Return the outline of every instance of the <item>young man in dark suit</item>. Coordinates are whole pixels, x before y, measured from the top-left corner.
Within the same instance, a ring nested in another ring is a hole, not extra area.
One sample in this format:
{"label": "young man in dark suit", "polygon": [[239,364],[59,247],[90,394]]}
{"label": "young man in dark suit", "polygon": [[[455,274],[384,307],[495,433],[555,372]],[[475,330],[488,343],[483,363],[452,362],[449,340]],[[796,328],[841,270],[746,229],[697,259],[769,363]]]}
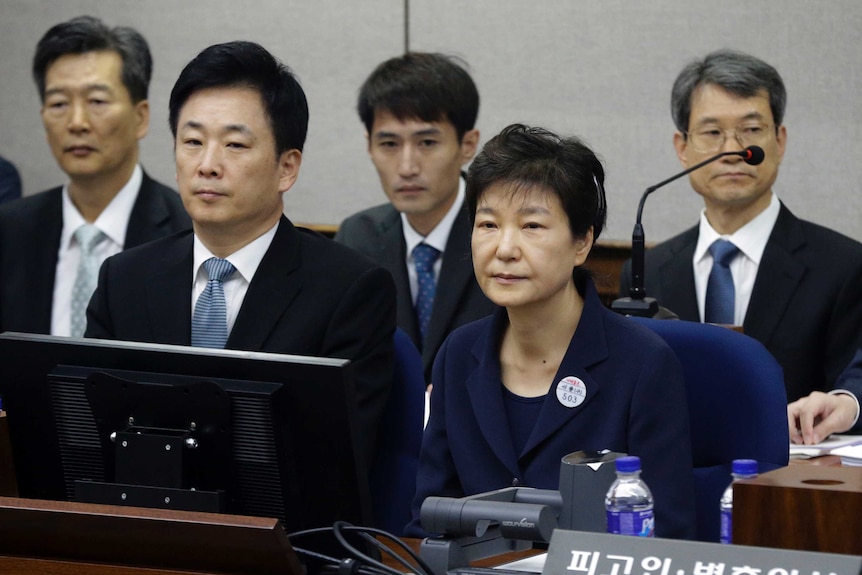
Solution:
{"label": "young man in dark suit", "polygon": [[[799,219],[772,193],[787,141],[787,131],[782,122],[786,101],[785,85],[774,67],[747,54],[722,49],[686,66],[677,78],[672,91],[672,112],[677,129],[673,142],[683,167],[692,166],[718,153],[757,145],[765,151],[764,161],[756,166],[746,164],[740,156],[726,156],[689,174],[691,187],[704,198],[704,208],[698,225],[646,251],[645,292],[684,320],[742,325],[745,333],[763,343],[783,367],[788,400],[793,401],[815,390],[830,390],[859,345],[859,327],[862,323],[862,245],[830,229]],[[631,266],[627,264],[622,273],[621,293],[628,295]],[[725,259],[711,254],[721,245],[730,248]],[[725,314],[712,313],[724,303]]]}
{"label": "young man in dark suit", "polygon": [[[190,222],[177,193],[148,177],[139,164],[139,141],[147,134],[149,119],[148,88],[153,62],[145,39],[134,29],[124,27],[110,28],[94,17],[77,17],[50,28],[38,43],[33,63],[33,73],[42,103],[41,115],[52,154],[69,179],[68,184],[0,206],[0,330],[81,336],[84,330],[86,304],[95,286],[96,270],[105,257],[189,227]],[[85,232],[92,231],[91,244],[83,240]]]}
{"label": "young man in dark suit", "polygon": [[358,113],[365,126],[369,153],[389,202],[360,212],[343,221],[334,239],[365,254],[390,271],[395,279],[398,303],[397,322],[421,351],[428,383],[434,356],[447,335],[457,327],[490,314],[495,307],[481,292],[475,280],[470,253],[470,225],[463,206],[464,182],[461,169],[476,153],[480,133],[474,127],[480,100],[475,84],[463,67],[447,56],[427,53],[409,53],[381,63],[363,84],[358,101]]}
{"label": "young man in dark suit", "polygon": [[88,309],[87,337],[341,358],[353,361],[361,438],[370,454],[378,425],[393,375],[393,337],[395,329],[395,291],[390,273],[349,249],[311,231],[295,228],[283,214],[283,194],[292,187],[299,173],[308,122],[308,108],[304,92],[290,70],[259,45],[249,42],[234,42],[207,47],[183,69],[171,93],[169,119],[173,134],[178,185],[184,206],[193,220],[193,231],[182,232],[107,259],[100,270],[98,286]]}

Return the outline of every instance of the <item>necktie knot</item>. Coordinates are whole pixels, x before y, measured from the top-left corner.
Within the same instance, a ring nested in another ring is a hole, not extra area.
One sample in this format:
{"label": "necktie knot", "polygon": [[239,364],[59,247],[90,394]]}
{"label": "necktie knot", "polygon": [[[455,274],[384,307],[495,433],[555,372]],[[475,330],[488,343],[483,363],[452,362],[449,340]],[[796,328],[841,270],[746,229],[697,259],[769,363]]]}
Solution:
{"label": "necktie knot", "polygon": [[236,269],[228,260],[214,257],[204,261],[204,267],[207,273],[209,280],[222,282],[230,276]]}
{"label": "necktie knot", "polygon": [[412,253],[417,269],[423,272],[433,272],[433,266],[440,254],[440,251],[429,245],[424,243],[420,243],[414,248]]}
{"label": "necktie knot", "polygon": [[74,234],[73,234],[81,249],[82,253],[89,254],[97,244],[101,242],[106,236],[99,228],[92,224],[83,224],[75,230]]}
{"label": "necktie knot", "polygon": [[739,251],[739,248],[729,241],[721,239],[718,239],[709,246],[709,251],[713,258],[713,260],[723,266],[728,266],[735,257]]}

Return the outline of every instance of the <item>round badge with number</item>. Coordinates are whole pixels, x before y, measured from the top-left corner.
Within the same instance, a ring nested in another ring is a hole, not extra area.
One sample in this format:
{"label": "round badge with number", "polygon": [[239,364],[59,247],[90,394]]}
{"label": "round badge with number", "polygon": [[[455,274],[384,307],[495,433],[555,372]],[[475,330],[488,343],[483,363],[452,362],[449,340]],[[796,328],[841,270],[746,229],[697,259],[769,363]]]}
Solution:
{"label": "round badge with number", "polygon": [[558,400],[562,405],[568,408],[573,408],[578,406],[584,402],[587,392],[585,383],[581,379],[574,376],[568,376],[559,381],[556,387],[556,392]]}

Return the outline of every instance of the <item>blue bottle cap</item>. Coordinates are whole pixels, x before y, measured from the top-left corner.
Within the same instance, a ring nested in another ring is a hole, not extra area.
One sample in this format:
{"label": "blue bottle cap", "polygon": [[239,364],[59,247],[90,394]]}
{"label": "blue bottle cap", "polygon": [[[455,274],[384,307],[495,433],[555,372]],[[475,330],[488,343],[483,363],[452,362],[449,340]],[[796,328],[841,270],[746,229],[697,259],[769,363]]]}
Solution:
{"label": "blue bottle cap", "polygon": [[732,473],[739,475],[756,475],[758,472],[758,461],[751,459],[735,459],[732,464]]}
{"label": "blue bottle cap", "polygon": [[619,472],[630,473],[630,472],[639,471],[641,468],[640,458],[637,456],[626,456],[615,459],[616,470]]}

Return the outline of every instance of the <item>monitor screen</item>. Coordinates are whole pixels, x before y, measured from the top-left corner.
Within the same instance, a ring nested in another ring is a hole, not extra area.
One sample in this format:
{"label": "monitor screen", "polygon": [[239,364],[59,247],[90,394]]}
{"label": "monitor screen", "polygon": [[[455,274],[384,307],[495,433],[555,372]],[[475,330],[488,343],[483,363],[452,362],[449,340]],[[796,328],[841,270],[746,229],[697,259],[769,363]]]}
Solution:
{"label": "monitor screen", "polygon": [[0,333],[0,397],[6,410],[18,486],[21,497],[184,509],[281,518],[287,531],[330,526],[337,520],[369,525],[371,516],[367,472],[356,430],[352,367],[347,360],[26,334]]}

